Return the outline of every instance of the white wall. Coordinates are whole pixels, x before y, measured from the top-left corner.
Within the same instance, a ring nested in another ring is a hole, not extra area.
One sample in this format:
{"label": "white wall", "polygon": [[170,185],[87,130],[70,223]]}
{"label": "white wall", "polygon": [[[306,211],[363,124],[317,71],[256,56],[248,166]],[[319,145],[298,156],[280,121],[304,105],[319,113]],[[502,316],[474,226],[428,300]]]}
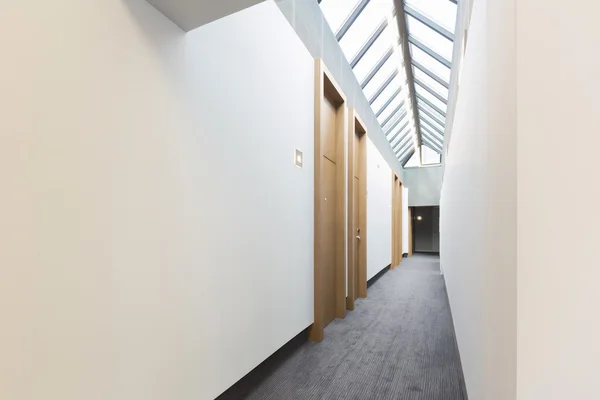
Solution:
{"label": "white wall", "polygon": [[[600,190],[597,183],[600,118],[598,111],[598,96],[600,84],[595,73],[600,69],[600,57],[597,51],[600,33],[597,16],[600,12],[600,4],[592,1],[577,2],[576,7],[566,7],[559,1],[522,0],[517,2],[518,62],[518,221],[518,399],[598,399],[598,380],[600,348],[599,290],[600,268],[598,249],[600,218],[596,208],[600,201]],[[561,29],[549,40],[546,34],[557,27]]]}
{"label": "white wall", "polygon": [[[0,169],[2,188],[0,215],[0,355],[0,398],[13,400],[50,399],[145,399],[212,399],[313,321],[313,60],[275,4],[268,2],[185,34],[143,0],[64,0],[57,2],[15,2],[0,7],[0,43],[5,61],[0,67]],[[295,147],[304,151],[304,170],[292,165]]]}
{"label": "white wall", "polygon": [[402,220],[403,228],[402,226],[403,253],[408,253],[409,251],[409,204],[408,200],[409,194],[409,189],[403,186],[402,201],[403,208],[402,213]]}
{"label": "white wall", "polygon": [[367,279],[371,278],[391,263],[392,210],[392,171],[370,139],[368,137],[367,144],[367,225],[368,229],[367,242]]}
{"label": "white wall", "polygon": [[[516,393],[516,133],[516,72],[515,1],[475,0],[458,95],[457,105],[447,157],[441,197],[441,262],[446,282],[469,398],[479,400],[513,400]],[[523,397],[523,400],[537,399],[542,397]]]}
{"label": "white wall", "polygon": [[404,175],[404,185],[410,189],[408,200],[409,206],[427,206],[440,205],[440,195],[442,186],[443,170],[441,166],[430,167],[406,168]]}

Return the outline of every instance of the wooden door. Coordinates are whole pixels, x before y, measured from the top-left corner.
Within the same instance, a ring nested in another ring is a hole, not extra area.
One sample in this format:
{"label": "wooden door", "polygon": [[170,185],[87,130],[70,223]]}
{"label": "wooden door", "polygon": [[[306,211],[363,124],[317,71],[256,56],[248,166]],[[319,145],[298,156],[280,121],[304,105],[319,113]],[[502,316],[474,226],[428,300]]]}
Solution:
{"label": "wooden door", "polygon": [[309,339],[313,341],[322,341],[324,327],[336,318],[345,317],[346,267],[346,188],[345,161],[346,153],[344,135],[346,134],[347,120],[345,97],[320,60],[315,60],[315,67],[314,174],[314,321],[309,330]]}
{"label": "wooden door", "polygon": [[402,183],[396,174],[394,173],[392,177],[392,255],[391,269],[393,269],[401,263],[402,259],[402,222]]}
{"label": "wooden door", "polygon": [[366,217],[367,213],[366,174],[366,131],[363,124],[353,108],[349,112],[348,137],[348,207],[347,212],[349,217],[348,222],[348,295],[346,299],[346,306],[348,310],[353,310],[355,300],[359,297],[367,297],[367,277],[366,266],[367,228]]}
{"label": "wooden door", "polygon": [[323,284],[322,289],[324,294],[322,307],[324,327],[335,319],[336,301],[336,250],[335,246],[336,240],[336,199],[337,195],[336,184],[337,161],[336,152],[336,107],[329,99],[325,98],[322,104],[321,116],[322,126],[321,143],[322,147],[321,166],[322,220],[323,228],[320,246],[321,270]]}

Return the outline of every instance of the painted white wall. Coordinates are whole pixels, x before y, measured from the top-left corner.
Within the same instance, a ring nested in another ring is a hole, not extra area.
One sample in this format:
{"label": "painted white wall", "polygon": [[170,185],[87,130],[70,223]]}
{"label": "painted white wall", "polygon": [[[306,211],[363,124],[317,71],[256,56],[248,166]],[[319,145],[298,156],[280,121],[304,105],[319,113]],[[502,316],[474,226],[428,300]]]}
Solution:
{"label": "painted white wall", "polygon": [[[516,167],[516,70],[515,1],[475,0],[455,112],[451,141],[448,150],[440,204],[441,262],[447,287],[469,398],[480,400],[515,400],[516,388]],[[523,397],[523,400],[537,399],[542,397]],[[412,196],[414,187],[409,185]]]}
{"label": "painted white wall", "polygon": [[410,168],[405,169],[404,178],[404,185],[410,189],[408,200],[409,206],[427,206],[440,205],[440,195],[442,186],[443,170],[441,166],[426,167]]}
{"label": "painted white wall", "polygon": [[403,206],[402,215],[402,221],[403,225],[402,229],[403,231],[402,235],[403,243],[403,253],[409,253],[409,211],[408,213],[409,207],[408,203],[409,192],[409,188],[403,186],[402,201]]}
{"label": "painted white wall", "polygon": [[[598,398],[598,381],[600,346],[599,292],[597,283],[600,279],[598,246],[600,219],[597,207],[600,202],[600,190],[597,184],[600,119],[597,101],[600,83],[593,72],[600,70],[600,57],[597,51],[600,35],[597,16],[600,12],[600,4],[592,1],[578,2],[576,7],[563,7],[559,1],[519,0],[517,4],[518,53],[517,58],[518,98],[518,292],[518,399],[585,399]],[[549,39],[544,33],[558,26],[561,33]]]}
{"label": "painted white wall", "polygon": [[392,240],[391,242],[392,228],[392,171],[369,137],[367,140],[367,225],[368,229],[367,242],[367,279],[371,278],[387,266],[391,264]]}
{"label": "painted white wall", "polygon": [[[313,321],[313,59],[274,3],[266,2],[186,34],[143,0],[62,0],[59,8],[55,2],[12,2],[0,12],[0,46],[7,61],[0,66],[0,161],[1,202],[0,213],[0,315],[4,322],[0,334],[0,398],[16,400],[51,399],[212,399]],[[293,165],[294,148],[304,151],[304,170]]]}

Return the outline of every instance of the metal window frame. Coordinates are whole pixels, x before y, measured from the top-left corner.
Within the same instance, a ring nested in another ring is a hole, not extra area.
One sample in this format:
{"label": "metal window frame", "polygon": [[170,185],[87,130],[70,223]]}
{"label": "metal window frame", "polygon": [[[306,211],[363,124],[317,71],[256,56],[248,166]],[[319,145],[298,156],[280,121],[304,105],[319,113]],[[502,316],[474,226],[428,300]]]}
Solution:
{"label": "metal window frame", "polygon": [[[447,105],[446,103],[441,101],[435,96],[434,96],[427,90],[419,85],[418,84],[417,86],[415,82],[416,87],[416,91],[417,95],[418,95],[429,102],[429,104],[433,104],[437,109],[441,111],[444,107],[445,108],[447,109]],[[441,105],[437,105],[434,101],[440,101]],[[444,115],[445,116],[447,112],[448,111],[443,111]],[[429,96],[432,96],[432,99],[429,98]]]}
{"label": "metal window frame", "polygon": [[409,152],[402,158],[399,158],[401,165],[403,168],[412,157],[416,152],[416,150],[413,146]]}
{"label": "metal window frame", "polygon": [[416,97],[421,101],[422,101],[445,118],[446,118],[446,113],[444,112],[428,100],[418,93],[415,93]]}
{"label": "metal window frame", "polygon": [[[383,105],[379,110],[379,111],[375,113],[375,117],[378,118],[382,113],[391,103],[401,92],[402,90],[401,86],[399,86],[390,97]],[[401,105],[405,103],[403,99],[401,103]]]}
{"label": "metal window frame", "polygon": [[429,148],[440,157],[440,161],[439,162],[429,163],[423,163],[422,154],[421,155],[421,161],[422,165],[428,165],[437,164],[441,163],[442,150],[439,149],[426,140],[422,143],[422,146],[425,146]]}
{"label": "metal window frame", "polygon": [[412,139],[410,133],[407,136],[406,132],[401,138],[399,142],[394,145],[392,150],[393,150],[395,154],[399,149],[405,149],[406,146],[411,140]]}
{"label": "metal window frame", "polygon": [[383,32],[387,28],[388,24],[387,19],[384,19],[378,26],[375,30],[359,50],[350,63],[351,68],[353,69]]}
{"label": "metal window frame", "polygon": [[[392,137],[388,139],[388,141],[392,146],[392,142],[403,132],[404,127],[400,127]],[[400,140],[402,140],[402,136],[401,135]]]}
{"label": "metal window frame", "polygon": [[428,123],[426,120],[422,120],[424,123],[422,127],[423,128],[428,132],[433,135],[439,134],[442,138],[444,137],[444,133],[437,128]]}
{"label": "metal window frame", "polygon": [[440,119],[439,118],[439,117],[435,115],[425,108],[420,105],[416,106],[419,108],[419,112],[422,112],[429,117],[434,121],[440,125],[445,127],[445,122]]}
{"label": "metal window frame", "polygon": [[404,8],[405,12],[413,18],[426,26],[450,41],[454,43],[454,34],[445,28],[440,25],[436,22],[420,12],[409,5],[405,3]]}
{"label": "metal window frame", "polygon": [[[387,127],[385,131],[383,132],[387,139],[388,136],[400,122],[404,120],[404,118],[406,115],[406,111],[399,116],[399,117],[394,120],[390,127]],[[409,119],[406,119],[406,123],[399,129],[404,129],[409,122],[410,122]]]}
{"label": "metal window frame", "polygon": [[402,154],[405,153],[408,148],[413,147],[411,141],[412,143],[412,135],[409,135],[408,138],[403,141],[401,145],[395,153],[397,156]]}
{"label": "metal window frame", "polygon": [[429,86],[419,79],[415,77],[414,79],[416,84],[423,88],[424,89],[447,106],[448,100],[431,88]]}
{"label": "metal window frame", "polygon": [[377,62],[375,66],[371,69],[367,75],[363,80],[361,84],[361,89],[364,89],[366,86],[383,66],[390,58],[393,55],[394,51],[391,45],[384,54]]}
{"label": "metal window frame", "polygon": [[421,116],[420,114],[420,118],[430,125],[440,129],[443,131],[445,131],[445,125],[437,123],[434,119],[432,123],[432,119],[425,113],[424,112]]}
{"label": "metal window frame", "polygon": [[390,114],[384,121],[380,123],[380,126],[383,127],[395,116],[397,115],[399,111],[403,108],[404,104],[402,103],[400,103]]}
{"label": "metal window frame", "polygon": [[371,0],[360,0],[356,5],[349,15],[344,21],[341,26],[336,33],[336,40],[339,42],[347,32],[367,6]]}
{"label": "metal window frame", "polygon": [[372,105],[374,101],[375,101],[399,73],[398,69],[396,67],[389,75],[376,91],[371,97],[369,100],[369,105]]}
{"label": "metal window frame", "polygon": [[412,65],[419,70],[424,73],[437,82],[449,90],[449,83],[441,77],[434,72],[430,70],[422,64],[417,61],[413,59],[412,61]]}
{"label": "metal window frame", "polygon": [[435,150],[439,150],[441,152],[443,148],[440,144],[432,140],[431,139],[431,138],[427,136],[423,136],[423,140],[424,142],[428,142],[430,147]]}
{"label": "metal window frame", "polygon": [[431,141],[436,144],[440,146],[440,148],[443,148],[443,138],[438,138],[437,136],[426,130],[423,130],[421,133]]}
{"label": "metal window frame", "polygon": [[440,63],[445,66],[449,69],[451,69],[451,62],[444,57],[440,55],[422,42],[413,36],[409,34],[408,40],[409,42],[423,51]]}

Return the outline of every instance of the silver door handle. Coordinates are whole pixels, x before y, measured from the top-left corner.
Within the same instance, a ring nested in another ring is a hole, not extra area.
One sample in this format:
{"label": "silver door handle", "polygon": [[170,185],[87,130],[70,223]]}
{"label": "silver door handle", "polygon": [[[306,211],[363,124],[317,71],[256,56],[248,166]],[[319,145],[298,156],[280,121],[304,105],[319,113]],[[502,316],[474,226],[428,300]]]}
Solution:
{"label": "silver door handle", "polygon": [[356,236],[356,239],[360,240],[362,238],[360,236]]}

